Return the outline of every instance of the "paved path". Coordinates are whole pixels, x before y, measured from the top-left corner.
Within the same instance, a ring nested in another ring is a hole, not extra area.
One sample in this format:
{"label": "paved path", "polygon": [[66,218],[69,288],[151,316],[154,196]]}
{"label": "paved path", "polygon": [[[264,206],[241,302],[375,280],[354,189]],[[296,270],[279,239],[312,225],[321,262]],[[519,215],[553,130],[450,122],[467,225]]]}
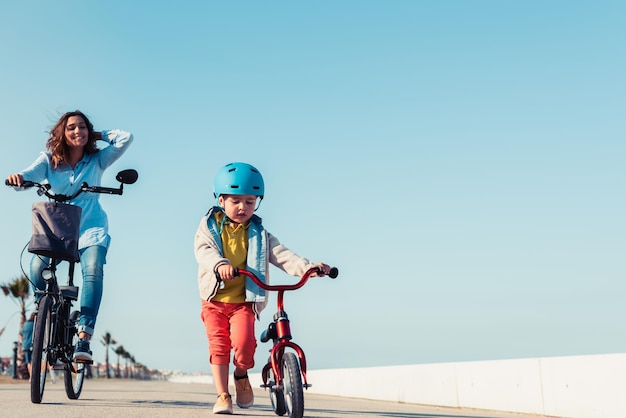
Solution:
{"label": "paved path", "polygon": [[[20,383],[0,381],[0,416],[9,418],[34,417],[44,417],[48,416],[68,418],[101,417],[202,417],[213,416],[211,409],[216,395],[212,385],[195,383],[189,384],[149,381],[134,381],[114,379],[97,379],[86,381],[81,398],[77,400],[70,400],[66,397],[62,380],[55,384],[47,383],[42,404],[31,404],[28,383]],[[540,416],[465,409],[443,408],[388,402],[332,397],[305,393],[305,417],[379,417],[414,418],[536,418]],[[263,389],[255,389],[255,406],[250,409],[239,409],[235,406],[234,415],[249,417],[276,417],[272,410],[268,395]]]}

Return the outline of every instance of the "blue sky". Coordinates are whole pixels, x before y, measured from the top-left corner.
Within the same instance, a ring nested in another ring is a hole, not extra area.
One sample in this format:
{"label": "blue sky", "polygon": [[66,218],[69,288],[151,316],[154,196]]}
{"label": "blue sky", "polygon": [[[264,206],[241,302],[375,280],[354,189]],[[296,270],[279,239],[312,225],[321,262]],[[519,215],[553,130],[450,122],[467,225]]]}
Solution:
{"label": "blue sky", "polygon": [[[151,2],[149,6],[132,2],[12,2],[0,4],[0,109],[2,177],[28,166],[43,148],[47,131],[64,110],[83,109],[98,130],[118,128],[133,132],[136,142],[105,176],[104,183],[113,186],[115,171],[133,166],[141,177],[123,196],[101,196],[110,219],[112,243],[105,272],[105,293],[95,337],[108,332],[147,367],[208,372],[207,343],[200,317],[192,239],[200,219],[212,202],[212,176],[226,162],[246,160],[260,169],[266,180],[266,197],[258,211],[268,230],[300,255],[340,267],[338,280],[315,280],[300,291],[285,296],[294,338],[306,351],[310,369],[624,352],[626,345],[624,256],[626,241],[624,185],[626,64],[623,53],[625,4],[612,1],[394,1],[359,1],[330,2]],[[0,282],[20,275],[19,255],[30,234],[30,205],[36,194],[0,190]],[[0,355],[7,356],[17,331],[16,306],[7,298],[0,298],[0,325],[8,328],[0,338]],[[274,297],[257,326],[258,336],[275,311]],[[269,345],[258,343],[257,370],[266,359]],[[273,281],[287,282],[293,279],[273,269]],[[104,358],[104,347],[92,344],[96,360]]]}

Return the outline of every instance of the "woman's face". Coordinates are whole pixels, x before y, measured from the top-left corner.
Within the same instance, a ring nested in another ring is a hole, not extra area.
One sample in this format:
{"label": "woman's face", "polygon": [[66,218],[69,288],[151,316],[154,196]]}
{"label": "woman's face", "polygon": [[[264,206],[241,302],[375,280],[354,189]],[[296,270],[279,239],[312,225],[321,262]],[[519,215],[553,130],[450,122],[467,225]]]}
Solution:
{"label": "woman's face", "polygon": [[78,116],[72,116],[68,118],[65,128],[65,137],[67,145],[71,148],[82,148],[88,143],[89,139],[89,133],[87,125],[82,117]]}

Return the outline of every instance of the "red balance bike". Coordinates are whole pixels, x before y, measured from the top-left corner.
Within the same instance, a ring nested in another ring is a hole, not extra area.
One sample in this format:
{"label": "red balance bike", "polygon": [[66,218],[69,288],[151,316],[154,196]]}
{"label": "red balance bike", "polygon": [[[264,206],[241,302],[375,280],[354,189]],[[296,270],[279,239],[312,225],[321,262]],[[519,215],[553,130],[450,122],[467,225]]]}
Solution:
{"label": "red balance bike", "polygon": [[[277,415],[282,416],[286,414],[292,418],[302,418],[304,410],[304,398],[303,389],[312,386],[307,382],[306,371],[306,358],[302,348],[292,341],[289,319],[284,309],[284,292],[298,289],[304,286],[314,273],[322,273],[319,268],[315,267],[308,270],[295,285],[267,285],[252,273],[243,269],[238,269],[237,274],[249,277],[256,285],[265,290],[278,292],[277,303],[277,311],[267,329],[263,331],[260,338],[261,342],[267,342],[271,339],[273,343],[268,362],[262,370],[263,387],[270,390],[270,397],[274,411]],[[338,269],[333,267],[328,276],[333,279],[338,276]],[[291,351],[286,349],[294,350],[295,354]]]}

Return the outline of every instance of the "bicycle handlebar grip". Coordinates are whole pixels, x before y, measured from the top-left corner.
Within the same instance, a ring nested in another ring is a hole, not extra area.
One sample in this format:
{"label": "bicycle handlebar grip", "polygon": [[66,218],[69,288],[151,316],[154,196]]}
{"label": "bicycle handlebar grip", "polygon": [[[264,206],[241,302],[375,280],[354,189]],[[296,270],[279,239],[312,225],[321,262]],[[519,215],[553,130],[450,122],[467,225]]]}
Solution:
{"label": "bicycle handlebar grip", "polygon": [[[24,180],[22,186],[24,188],[33,187],[34,185],[34,183],[33,182],[28,180]],[[5,185],[7,186],[14,187],[18,187],[17,184],[14,184],[10,183],[8,179],[5,179]]]}

